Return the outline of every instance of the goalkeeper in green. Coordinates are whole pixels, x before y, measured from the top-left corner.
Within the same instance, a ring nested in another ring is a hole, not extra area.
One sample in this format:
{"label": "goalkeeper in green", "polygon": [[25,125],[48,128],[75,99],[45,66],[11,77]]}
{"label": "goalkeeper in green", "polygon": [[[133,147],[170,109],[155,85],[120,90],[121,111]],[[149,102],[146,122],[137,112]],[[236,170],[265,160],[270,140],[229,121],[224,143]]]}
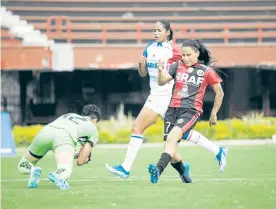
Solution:
{"label": "goalkeeper in green", "polygon": [[92,148],[95,146],[98,140],[98,131],[95,125],[100,119],[101,115],[100,109],[94,104],[83,106],[82,115],[79,115],[74,113],[70,113],[63,115],[44,127],[42,129],[35,137],[28,149],[28,151],[21,159],[18,165],[18,169],[20,173],[26,174],[30,175],[28,186],[30,188],[37,188],[41,174],[41,168],[36,166],[37,162],[45,156],[48,151],[52,150],[55,156],[57,167],[55,171],[48,174],[48,179],[61,189],[69,189],[70,187],[68,181],[72,173],[73,159],[77,159],[77,165],[80,166],[90,162],[91,152]]}

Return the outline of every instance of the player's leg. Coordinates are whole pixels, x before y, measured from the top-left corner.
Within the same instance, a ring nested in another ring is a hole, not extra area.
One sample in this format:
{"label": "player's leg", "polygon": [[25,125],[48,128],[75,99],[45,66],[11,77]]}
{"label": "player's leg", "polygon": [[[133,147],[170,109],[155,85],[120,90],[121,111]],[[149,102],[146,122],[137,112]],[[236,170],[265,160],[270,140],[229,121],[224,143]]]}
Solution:
{"label": "player's leg", "polygon": [[38,161],[51,149],[52,135],[51,131],[48,127],[44,127],[35,137],[28,149],[28,151],[21,159],[18,165],[18,171],[23,174],[29,174],[30,176],[28,184],[29,189],[30,188],[37,188],[38,186],[39,180],[41,173],[41,168],[35,166]]}
{"label": "player's leg", "polygon": [[182,139],[186,140],[198,145],[199,146],[217,155],[219,152],[220,147],[209,140],[201,134],[195,130],[193,130],[188,133],[183,135]]}
{"label": "player's leg", "polygon": [[[181,156],[177,151],[176,153],[171,160],[171,164],[174,169],[178,172],[183,183],[191,183],[192,180],[191,179],[189,175],[189,173],[190,167],[188,163],[183,163],[182,160]],[[169,108],[165,115],[164,120],[164,141],[166,141],[168,135],[172,129],[174,125],[175,117],[175,110],[171,108]],[[164,148],[165,150],[165,147]]]}
{"label": "player's leg", "polygon": [[[30,174],[32,167],[34,167],[36,164],[40,159],[35,157],[28,151],[20,160],[17,167],[19,172],[23,174]],[[32,147],[32,144],[31,145]]]}
{"label": "player's leg", "polygon": [[173,157],[170,162],[171,162],[172,167],[178,172],[181,179],[183,183],[192,183],[192,180],[190,176],[190,165],[188,163],[184,163],[183,164],[181,155],[180,155],[177,151]]}
{"label": "player's leg", "polygon": [[178,144],[178,142],[181,138],[183,134],[181,128],[174,126],[167,137],[167,139],[165,143],[165,148],[163,153],[162,153],[160,158],[156,166],[154,164],[150,164],[148,168],[150,175],[150,179],[151,183],[156,184],[158,181],[161,175],[169,163],[172,159],[174,155],[176,155],[177,152],[176,152]]}
{"label": "player's leg", "polygon": [[[40,158],[35,157],[29,152],[27,152],[21,159],[19,162],[18,167],[18,171],[23,174],[27,174],[29,175],[28,188],[37,188],[39,183],[39,181],[41,174],[41,168],[35,166],[36,164],[40,159]],[[32,147],[32,144],[31,145]]]}
{"label": "player's leg", "polygon": [[211,152],[215,155],[220,167],[220,171],[223,171],[226,166],[227,162],[227,159],[228,149],[224,147],[220,147],[208,139],[198,132],[194,130],[192,130],[183,135],[182,139],[189,141]]}
{"label": "player's leg", "polygon": [[150,97],[146,103],[133,124],[132,129],[132,133],[131,137],[125,157],[124,161],[123,161],[122,165],[115,166],[111,166],[107,164],[106,167],[110,172],[120,177],[125,179],[129,177],[130,171],[133,163],[143,142],[143,134],[146,129],[156,122],[156,121],[160,115],[160,113],[153,108],[156,108],[153,103],[155,102],[149,101]]}
{"label": "player's leg", "polygon": [[51,182],[55,183],[58,188],[63,189],[69,189],[70,187],[68,181],[70,179],[72,171],[73,166],[74,150],[74,146],[70,144],[66,144],[58,147],[54,150],[57,167],[55,171],[51,172],[48,174],[48,178]]}
{"label": "player's leg", "polygon": [[[177,152],[176,152],[171,161],[171,164],[174,169],[178,172],[183,183],[191,183],[192,181],[189,174],[190,167],[188,163],[183,163],[182,160],[181,155]],[[174,125],[174,123],[176,119],[176,110],[172,108],[169,108],[165,115],[164,120],[164,141],[166,141],[168,135],[172,129]],[[164,148],[165,150],[165,147]]]}
{"label": "player's leg", "polygon": [[75,151],[73,142],[69,133],[64,130],[60,129],[57,133],[56,131],[55,137],[53,141],[53,149],[55,156],[57,167],[55,171],[48,174],[48,178],[51,182],[55,183],[58,188],[63,189],[69,189],[70,187],[68,181],[70,179],[72,171],[73,165],[74,153]]}
{"label": "player's leg", "polygon": [[[189,112],[187,109],[177,109],[174,114],[176,115],[174,126],[167,137],[167,138],[164,151],[161,156],[156,166],[152,165],[154,164],[149,165],[149,171],[151,175],[151,183],[157,183],[159,179],[160,176],[165,169],[176,153],[178,142],[182,138],[183,134],[184,133],[185,133],[189,130],[194,126],[199,115],[200,114],[196,112],[194,113]],[[165,119],[168,114],[167,114],[169,110],[168,108],[168,110],[165,117]]]}

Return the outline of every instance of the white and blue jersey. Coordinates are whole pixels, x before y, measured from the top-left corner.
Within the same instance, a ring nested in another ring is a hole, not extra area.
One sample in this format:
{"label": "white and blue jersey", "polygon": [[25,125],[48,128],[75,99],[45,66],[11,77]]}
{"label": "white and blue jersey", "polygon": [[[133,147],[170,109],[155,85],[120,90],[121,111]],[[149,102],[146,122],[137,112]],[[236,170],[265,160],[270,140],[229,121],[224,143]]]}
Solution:
{"label": "white and blue jersey", "polygon": [[158,61],[161,60],[164,62],[164,70],[168,70],[172,63],[181,60],[181,56],[180,47],[170,42],[165,42],[161,43],[155,42],[150,42],[146,48],[143,53],[143,56],[145,56],[147,60],[147,70],[149,75],[150,81],[150,89],[151,87],[150,95],[157,96],[171,96],[172,94],[173,81],[172,81],[168,83],[163,86],[159,86],[158,83]]}

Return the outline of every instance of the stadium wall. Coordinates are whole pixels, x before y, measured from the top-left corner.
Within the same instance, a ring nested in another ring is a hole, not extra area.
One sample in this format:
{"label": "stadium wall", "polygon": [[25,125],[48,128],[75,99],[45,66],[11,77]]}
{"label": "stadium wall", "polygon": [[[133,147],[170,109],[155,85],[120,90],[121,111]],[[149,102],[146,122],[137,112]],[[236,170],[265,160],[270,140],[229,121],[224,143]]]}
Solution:
{"label": "stadium wall", "polygon": [[[15,85],[20,86],[18,97],[17,111],[14,111],[15,102],[12,102],[12,94],[4,93],[4,98],[8,98],[6,108],[11,114],[13,123],[18,124],[45,124],[57,117],[68,112],[80,112],[82,105],[89,103],[94,103],[100,106],[106,119],[115,114],[121,103],[124,104],[124,111],[126,115],[129,111],[136,117],[145,102],[149,92],[148,78],[141,78],[136,69],[119,70],[91,70],[77,69],[72,72],[18,71],[2,71],[2,85],[7,86],[11,89]],[[246,114],[250,111],[266,112],[266,115],[276,116],[276,86],[273,82],[276,78],[276,71],[268,70],[262,70],[254,68],[219,68],[223,73],[219,72],[224,81],[222,85],[225,92],[224,102],[219,113],[219,119],[236,117],[240,117]],[[204,113],[200,119],[207,120],[212,107],[214,95],[210,87],[208,88],[204,101]],[[3,79],[12,74],[18,75],[11,79]],[[263,106],[269,100],[269,111],[266,110],[267,106]],[[2,108],[4,107],[4,102],[2,98]]]}
{"label": "stadium wall", "polygon": [[[144,45],[132,46],[108,46],[103,45],[99,46],[91,46],[74,46],[73,49],[74,68],[89,69],[124,69],[137,67],[137,58],[139,57],[145,46]],[[225,44],[223,45],[212,45],[208,46],[217,62],[216,65],[219,67],[246,67],[251,66],[275,68],[276,64],[275,56],[276,52],[276,44],[252,44],[242,45],[244,44],[230,45]],[[50,48],[38,47],[27,47],[6,45],[2,45],[1,69],[8,70],[46,70],[51,71],[52,59],[53,54]]]}

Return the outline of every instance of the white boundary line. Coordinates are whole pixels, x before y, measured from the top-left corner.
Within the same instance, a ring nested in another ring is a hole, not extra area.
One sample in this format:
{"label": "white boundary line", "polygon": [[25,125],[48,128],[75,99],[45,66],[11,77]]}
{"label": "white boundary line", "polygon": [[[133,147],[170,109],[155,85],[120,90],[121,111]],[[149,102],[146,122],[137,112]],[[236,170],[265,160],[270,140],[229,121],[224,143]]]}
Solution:
{"label": "white boundary line", "polygon": [[[274,139],[250,139],[246,140],[224,140],[212,141],[216,144],[220,146],[239,146],[264,145],[276,145],[276,140]],[[128,144],[99,144],[95,147],[100,148],[105,148],[109,149],[116,148],[127,148],[128,146]],[[140,146],[143,148],[149,148],[164,147],[164,143],[162,142],[160,143],[144,143]],[[182,140],[179,144],[180,147],[185,147],[198,146],[188,141]]]}
{"label": "white boundary line", "polygon": [[[258,139],[238,140],[224,140],[212,141],[216,144],[220,146],[249,146],[268,145],[276,145],[276,136],[275,139]],[[98,149],[125,149],[128,147],[128,143],[124,143],[126,144],[97,144],[96,147]],[[164,141],[163,143],[161,138],[159,143],[143,143],[140,148],[163,148],[164,146]],[[188,141],[182,140],[179,144],[180,147],[195,147],[198,146]],[[16,152],[25,152],[27,149],[27,147],[18,147],[20,148],[16,148]]]}
{"label": "white boundary line", "polygon": [[[193,181],[200,182],[233,182],[248,181],[261,182],[272,181],[276,181],[276,176],[274,177],[264,177],[256,178],[258,177],[249,178],[251,177],[235,178],[230,177],[228,178],[193,178]],[[122,181],[149,181],[149,178],[144,177],[138,178],[132,178],[124,180],[119,178],[105,178],[93,177],[95,178],[75,179],[70,180],[70,182],[92,182],[99,181],[97,182],[104,181],[109,181],[113,182]],[[161,177],[160,181],[180,181],[180,177],[173,177],[163,176],[165,177]],[[30,179],[2,179],[1,182],[26,182]],[[44,181],[50,181],[46,178],[42,178],[39,180]]]}

